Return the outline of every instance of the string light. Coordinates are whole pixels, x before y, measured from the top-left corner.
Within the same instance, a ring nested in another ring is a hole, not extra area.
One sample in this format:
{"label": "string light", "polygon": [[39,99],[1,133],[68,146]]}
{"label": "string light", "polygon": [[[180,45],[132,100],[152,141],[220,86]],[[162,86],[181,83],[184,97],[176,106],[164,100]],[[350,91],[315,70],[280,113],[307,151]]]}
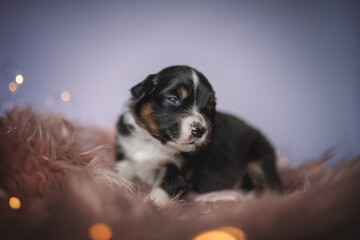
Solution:
{"label": "string light", "polygon": [[229,226],[227,226],[218,229],[206,231],[196,236],[193,240],[246,240],[247,238],[244,232],[241,230],[237,228]]}
{"label": "string light", "polygon": [[22,84],[24,79],[22,75],[20,74],[18,74],[15,78],[16,83],[19,85],[21,85]]}
{"label": "string light", "polygon": [[111,228],[107,225],[103,223],[95,223],[97,224],[93,224],[89,229],[89,235],[92,240],[109,240],[112,236],[112,232]]}
{"label": "string light", "polygon": [[15,210],[20,209],[21,205],[21,202],[19,198],[15,197],[11,197],[9,200],[9,205],[11,208]]}
{"label": "string light", "polygon": [[12,80],[9,84],[9,86],[8,86],[10,91],[13,92],[15,92],[17,89],[17,84],[13,81]]}
{"label": "string light", "polygon": [[71,96],[69,92],[67,91],[63,91],[60,96],[62,101],[67,102],[71,99]]}

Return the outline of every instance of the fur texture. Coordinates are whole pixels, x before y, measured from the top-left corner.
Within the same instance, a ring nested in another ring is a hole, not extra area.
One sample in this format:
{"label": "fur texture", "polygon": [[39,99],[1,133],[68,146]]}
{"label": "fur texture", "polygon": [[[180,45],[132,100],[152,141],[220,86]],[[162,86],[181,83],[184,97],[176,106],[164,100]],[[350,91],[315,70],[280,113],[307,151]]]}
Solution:
{"label": "fur texture", "polygon": [[216,100],[215,93],[210,83],[202,73],[190,66],[171,66],[149,76],[131,89],[131,97],[117,124],[118,134],[116,144],[119,174],[131,181],[138,178],[152,186],[154,190],[148,196],[160,205],[165,203],[171,198],[178,197],[189,191],[204,193],[232,188],[247,190],[255,190],[259,194],[268,189],[281,192],[282,188],[276,169],[276,158],[274,149],[266,138],[261,132],[235,116],[216,111]]}
{"label": "fur texture", "polygon": [[[227,200],[217,201],[218,192],[211,196],[196,196],[189,194],[186,202],[169,203],[160,208],[142,200],[149,189],[133,186],[115,174],[112,146],[114,133],[92,128],[85,128],[76,126],[59,116],[38,114],[28,108],[13,110],[0,119],[0,239],[89,239],[88,232],[90,226],[97,222],[103,222],[111,227],[113,234],[112,239],[135,239],[178,240],[191,239],[202,231],[230,225],[242,229],[251,240],[256,239],[360,239],[360,186],[360,158],[334,165],[323,165],[329,156],[325,155],[318,160],[309,162],[295,168],[281,168],[279,173],[284,185],[284,196],[279,196],[266,193],[259,199],[232,191]],[[18,196],[23,204],[19,210],[10,210],[8,202],[10,196]]]}

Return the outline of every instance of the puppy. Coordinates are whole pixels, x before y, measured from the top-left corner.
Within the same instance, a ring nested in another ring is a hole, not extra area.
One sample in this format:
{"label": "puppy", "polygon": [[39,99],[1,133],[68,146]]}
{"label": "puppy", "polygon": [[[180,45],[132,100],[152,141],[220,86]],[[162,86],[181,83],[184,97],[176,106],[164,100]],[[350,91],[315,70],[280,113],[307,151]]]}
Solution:
{"label": "puppy", "polygon": [[203,74],[193,68],[186,66],[173,66],[164,69],[158,73],[150,75],[144,80],[131,89],[131,97],[124,112],[120,117],[117,123],[117,138],[116,142],[117,162],[117,169],[120,175],[130,180],[138,179],[150,185],[152,189],[148,197],[160,205],[165,203],[174,197],[179,197],[187,191],[195,191],[201,193],[224,189],[240,187],[247,190],[254,189],[259,192],[269,189],[281,192],[282,188],[276,169],[274,149],[266,138],[257,130],[234,116],[216,111],[215,93],[209,82]]}

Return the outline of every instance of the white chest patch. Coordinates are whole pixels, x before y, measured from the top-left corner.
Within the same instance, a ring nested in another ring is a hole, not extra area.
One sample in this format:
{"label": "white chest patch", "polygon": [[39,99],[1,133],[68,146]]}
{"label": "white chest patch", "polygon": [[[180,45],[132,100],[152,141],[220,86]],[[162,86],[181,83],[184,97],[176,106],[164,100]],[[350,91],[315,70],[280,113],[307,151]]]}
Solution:
{"label": "white chest patch", "polygon": [[147,131],[136,124],[131,114],[125,114],[125,121],[134,126],[134,131],[131,135],[127,136],[118,135],[118,140],[117,144],[121,146],[126,158],[122,160],[117,164],[117,169],[120,175],[130,180],[137,178],[146,183],[152,185],[155,183],[156,171],[163,165],[171,162],[178,166],[179,166],[181,162],[180,158],[176,156],[176,152],[172,149],[161,144],[161,142],[151,136]]}

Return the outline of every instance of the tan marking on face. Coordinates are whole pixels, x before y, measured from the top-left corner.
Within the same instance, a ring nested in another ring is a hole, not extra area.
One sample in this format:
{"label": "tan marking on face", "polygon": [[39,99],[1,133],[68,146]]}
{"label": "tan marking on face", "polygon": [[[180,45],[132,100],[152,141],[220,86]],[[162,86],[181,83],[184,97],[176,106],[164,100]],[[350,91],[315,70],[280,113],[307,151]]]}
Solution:
{"label": "tan marking on face", "polygon": [[152,102],[147,102],[141,105],[143,106],[140,107],[139,116],[140,119],[144,124],[147,129],[151,134],[156,135],[158,134],[158,127],[156,119],[155,115],[154,117],[152,106],[153,108]]}
{"label": "tan marking on face", "polygon": [[189,93],[185,87],[180,87],[178,91],[179,93],[182,97],[184,99],[189,96]]}

